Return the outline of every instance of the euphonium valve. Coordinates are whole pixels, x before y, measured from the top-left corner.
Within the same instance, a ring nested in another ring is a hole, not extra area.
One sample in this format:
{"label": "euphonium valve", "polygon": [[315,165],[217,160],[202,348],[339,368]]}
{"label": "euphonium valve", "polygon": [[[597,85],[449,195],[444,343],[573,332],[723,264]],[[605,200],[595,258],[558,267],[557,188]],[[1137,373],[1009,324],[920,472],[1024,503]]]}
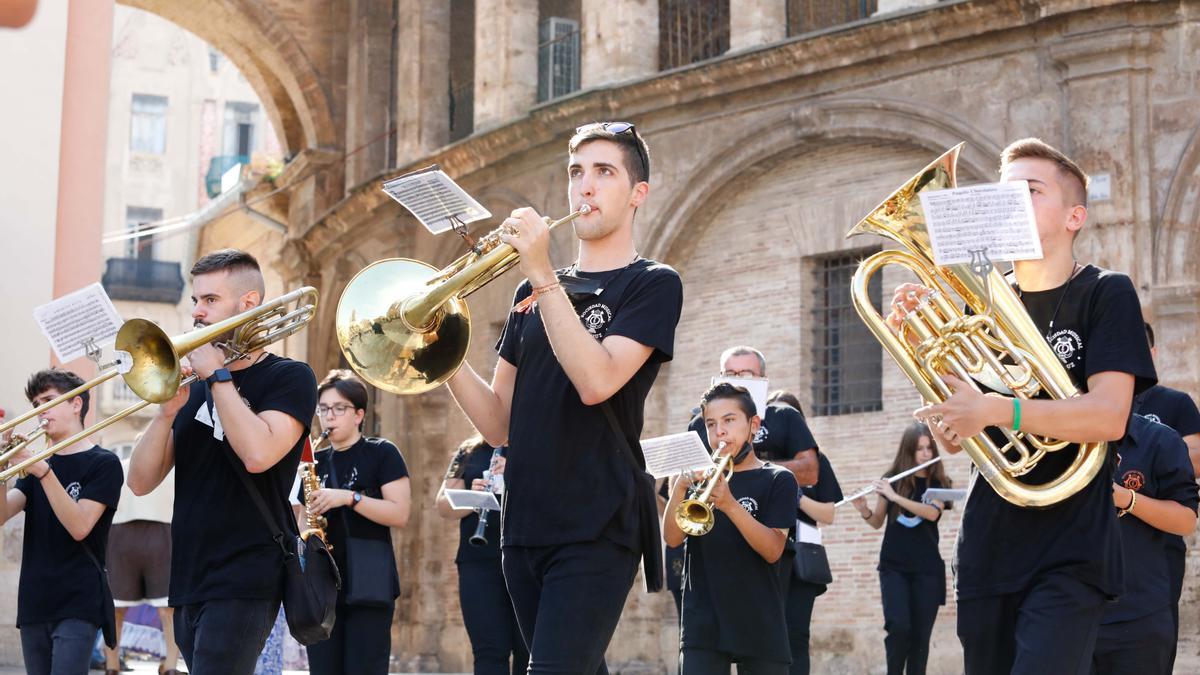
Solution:
{"label": "euphonium valve", "polygon": [[712,491],[722,475],[727,481],[733,472],[732,455],[720,455],[726,443],[722,441],[713,455],[713,460],[716,466],[708,471],[702,480],[689,488],[689,497],[681,501],[674,514],[675,523],[686,536],[703,536],[711,530],[715,523],[715,508],[710,500]]}

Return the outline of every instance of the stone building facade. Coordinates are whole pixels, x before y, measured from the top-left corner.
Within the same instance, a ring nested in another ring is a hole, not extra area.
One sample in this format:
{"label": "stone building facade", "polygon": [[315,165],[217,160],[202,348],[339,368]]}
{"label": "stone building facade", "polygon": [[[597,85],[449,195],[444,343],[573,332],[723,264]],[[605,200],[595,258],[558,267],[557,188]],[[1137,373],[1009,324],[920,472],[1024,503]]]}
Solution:
{"label": "stone building facade", "polygon": [[[1197,0],[978,0],[868,3],[880,14],[829,18],[831,9],[862,3],[743,0],[692,4],[724,11],[706,16],[722,52],[694,63],[663,63],[662,40],[677,39],[683,2],[637,0],[455,0],[228,0],[221,2],[130,1],[192,30],[229,56],[259,93],[290,161],[281,177],[258,188],[259,208],[289,225],[286,235],[256,233],[256,221],[232,215],[210,223],[200,235],[199,251],[239,241],[255,249],[287,288],[310,283],[321,290],[321,309],[299,347],[318,373],[341,363],[331,320],[341,291],[355,272],[378,258],[404,256],[444,266],[464,249],[452,234],[433,239],[379,189],[381,180],[437,162],[496,215],[527,204],[553,216],[566,211],[565,145],[575,125],[598,119],[632,119],[652,147],[652,193],[636,224],[639,252],[675,266],[684,280],[685,303],[673,361],[663,369],[648,403],[646,437],[682,429],[724,346],[746,342],[766,351],[772,384],[799,393],[816,437],[848,492],[884,470],[917,400],[906,380],[873,344],[847,343],[853,332],[841,288],[856,259],[885,242],[843,236],[859,218],[928,161],[959,141],[968,143],[960,162],[961,182],[994,181],[999,150],[1011,139],[1037,135],[1062,148],[1098,179],[1087,229],[1077,243],[1078,257],[1131,274],[1158,333],[1162,381],[1193,394],[1200,392],[1200,370],[1192,343],[1200,292],[1196,223],[1200,217],[1200,9]],[[471,430],[444,389],[415,398],[375,395],[370,424],[401,447],[412,470],[416,517],[395,537],[403,588],[394,631],[394,654],[401,669],[466,671],[471,663],[458,606],[453,557],[457,528],[436,516],[431,504],[450,451]],[[875,565],[880,539],[850,512],[825,531],[836,583],[816,604],[813,629],[814,673],[879,672],[883,632]],[[620,672],[669,672],[677,646],[674,611],[668,596],[645,596],[635,586],[609,655]],[[538,23],[551,15],[578,21],[579,91],[538,102]],[[476,334],[469,359],[478,371],[491,372],[495,339],[519,275],[511,272],[470,299]],[[952,599],[938,617],[930,671],[961,672]],[[1185,629],[1179,672],[1197,671],[1200,642]],[[1190,578],[1184,590],[1182,625],[1200,621],[1197,587]],[[575,249],[569,231],[555,236],[555,261],[568,263]],[[942,521],[943,553],[949,558],[959,517],[952,511]],[[966,484],[966,459],[948,464],[956,483]],[[904,275],[887,273],[881,287],[888,289]]]}

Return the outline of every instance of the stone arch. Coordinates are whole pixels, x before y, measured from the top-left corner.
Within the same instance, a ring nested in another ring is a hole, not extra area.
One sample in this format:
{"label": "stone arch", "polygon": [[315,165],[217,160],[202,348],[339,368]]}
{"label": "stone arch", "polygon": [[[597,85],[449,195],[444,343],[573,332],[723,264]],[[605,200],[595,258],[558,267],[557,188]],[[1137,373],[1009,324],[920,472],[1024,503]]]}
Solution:
{"label": "stone arch", "polygon": [[845,139],[870,139],[903,142],[930,149],[930,159],[959,142],[968,141],[959,159],[960,172],[976,176],[987,176],[997,165],[1001,147],[992,141],[985,133],[954,115],[905,101],[859,98],[840,98],[803,105],[756,126],[752,132],[736,138],[710,154],[712,161],[700,166],[688,177],[678,182],[688,188],[680,190],[664,210],[663,226],[651,233],[645,245],[647,255],[665,260],[688,224],[709,207],[712,197],[733,181],[754,172],[767,158],[808,146],[814,146]]}
{"label": "stone arch", "polygon": [[287,154],[295,154],[307,148],[333,148],[339,144],[332,106],[321,77],[293,32],[294,27],[287,25],[263,3],[250,0],[232,0],[183,3],[170,0],[119,0],[124,4],[158,15],[195,34],[226,55],[238,68],[258,94]]}
{"label": "stone arch", "polygon": [[1197,236],[1197,226],[1200,222],[1200,123],[1191,135],[1172,176],[1159,218],[1159,226],[1155,228],[1152,241],[1153,275],[1156,284],[1168,285],[1185,283],[1197,280],[1198,271],[1195,252],[1200,248],[1200,240]]}

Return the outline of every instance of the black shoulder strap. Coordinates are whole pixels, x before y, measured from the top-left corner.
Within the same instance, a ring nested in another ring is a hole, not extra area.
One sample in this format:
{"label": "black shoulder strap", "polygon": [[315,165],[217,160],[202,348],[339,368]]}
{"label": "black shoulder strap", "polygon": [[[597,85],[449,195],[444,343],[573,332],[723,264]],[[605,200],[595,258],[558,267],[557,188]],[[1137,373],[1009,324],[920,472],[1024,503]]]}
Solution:
{"label": "black shoulder strap", "polygon": [[645,471],[646,467],[644,457],[640,451],[635,453],[631,447],[621,428],[614,412],[612,408],[611,399],[607,399],[601,405],[605,417],[614,433],[617,438],[617,442],[619,447],[628,461],[632,464],[634,468],[640,471]]}
{"label": "black shoulder strap", "polygon": [[[272,538],[280,547],[286,559],[294,553],[288,549],[286,542],[287,538],[271,513],[261,493],[251,481],[245,467],[235,455],[232,449],[223,449],[225,455],[233,467],[234,471],[253,500],[261,516],[268,528],[272,533]],[[214,405],[211,396],[211,391],[206,389],[206,404],[209,408],[210,418],[215,415]]]}

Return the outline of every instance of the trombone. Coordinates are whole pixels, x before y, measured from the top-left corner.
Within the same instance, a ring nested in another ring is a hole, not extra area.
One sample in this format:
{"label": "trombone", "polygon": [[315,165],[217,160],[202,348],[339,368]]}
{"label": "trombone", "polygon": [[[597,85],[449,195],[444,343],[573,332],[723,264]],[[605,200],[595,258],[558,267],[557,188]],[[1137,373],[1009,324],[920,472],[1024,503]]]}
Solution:
{"label": "trombone", "polygon": [[703,536],[711,530],[715,523],[715,512],[710,500],[711,493],[722,475],[727,482],[733,473],[732,455],[720,455],[727,442],[721,441],[713,454],[714,468],[708,470],[704,478],[698,483],[689,488],[690,497],[680,502],[674,514],[675,523],[686,536]]}
{"label": "trombone", "polygon": [[[519,255],[513,247],[500,241],[500,232],[499,227],[485,236],[468,252],[440,271],[421,261],[403,258],[385,259],[369,265],[352,278],[340,297],[335,318],[335,331],[339,345],[350,366],[356,373],[376,387],[397,394],[419,394],[433,389],[447,381],[463,363],[470,340],[470,320],[465,298],[518,263]],[[592,211],[586,203],[576,212],[549,224],[550,231]]]}
{"label": "trombone", "polygon": [[[128,354],[132,363],[124,373],[119,369],[111,370],[7,423],[0,431],[97,386],[119,374],[123,376],[126,385],[143,400],[65,439],[13,466],[0,471],[0,483],[86,437],[92,435],[154,403],[162,403],[173,397],[181,387],[189,385],[199,378],[194,374],[181,381],[181,359],[202,345],[212,342],[227,351],[226,365],[301,330],[315,315],[318,296],[314,288],[306,286],[269,301],[257,307],[206,327],[171,338],[153,322],[135,318],[124,323],[118,333],[115,348]],[[233,335],[228,342],[217,342],[231,331]],[[295,302],[296,309],[288,309]]]}

